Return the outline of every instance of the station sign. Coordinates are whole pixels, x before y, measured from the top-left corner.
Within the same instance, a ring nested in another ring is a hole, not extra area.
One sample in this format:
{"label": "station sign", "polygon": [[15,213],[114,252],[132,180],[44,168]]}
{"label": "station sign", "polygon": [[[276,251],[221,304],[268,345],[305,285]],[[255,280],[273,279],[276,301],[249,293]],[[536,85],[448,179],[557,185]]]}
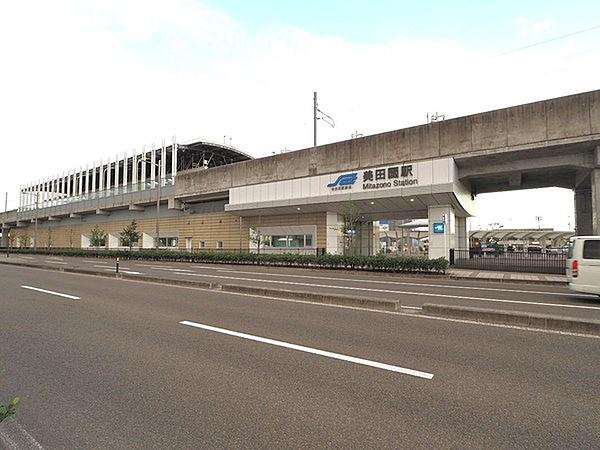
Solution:
{"label": "station sign", "polygon": [[[361,171],[362,182],[358,184],[364,190],[374,190],[418,185],[418,180],[413,171],[413,164],[408,165],[392,166],[365,170]],[[338,176],[336,180],[326,185],[332,190],[340,190],[351,189],[357,181],[359,177],[359,172],[350,172]]]}

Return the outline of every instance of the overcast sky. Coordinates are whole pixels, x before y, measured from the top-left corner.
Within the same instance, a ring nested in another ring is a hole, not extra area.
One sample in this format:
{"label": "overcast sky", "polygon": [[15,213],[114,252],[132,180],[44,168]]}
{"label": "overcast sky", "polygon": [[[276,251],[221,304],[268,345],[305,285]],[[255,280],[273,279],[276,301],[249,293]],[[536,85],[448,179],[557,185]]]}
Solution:
{"label": "overcast sky", "polygon": [[[0,133],[3,157],[0,166],[0,192],[9,191],[9,209],[16,207],[19,184],[43,177],[176,135],[182,140],[201,138],[223,143],[223,137],[254,157],[312,146],[312,91],[318,90],[321,108],[336,119],[336,128],[320,127],[319,144],[348,139],[354,133],[370,134],[425,123],[427,113],[441,111],[449,118],[599,88],[600,27],[583,31],[599,25],[600,1],[452,1],[405,2],[389,0],[351,1],[168,0],[36,1],[21,0],[0,2]],[[472,229],[500,222],[506,227],[536,227],[535,215],[543,216],[542,226],[564,229],[574,225],[572,194],[564,189],[480,195],[478,216],[471,221]]]}

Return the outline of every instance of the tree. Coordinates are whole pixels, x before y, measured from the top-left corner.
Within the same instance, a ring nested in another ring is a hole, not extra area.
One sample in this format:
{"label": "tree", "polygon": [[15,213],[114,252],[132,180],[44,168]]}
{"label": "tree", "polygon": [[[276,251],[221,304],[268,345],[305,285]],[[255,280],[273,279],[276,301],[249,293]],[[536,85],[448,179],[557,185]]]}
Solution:
{"label": "tree", "polygon": [[26,232],[21,232],[18,238],[20,248],[27,248],[31,246],[31,239],[30,235]]}
{"label": "tree", "polygon": [[7,235],[8,245],[9,248],[15,247],[16,241],[17,241],[17,237],[13,230],[9,230]]}
{"label": "tree", "polygon": [[104,247],[106,244],[106,235],[105,231],[101,229],[98,225],[95,225],[93,229],[91,230],[90,235],[90,246],[95,247]]}
{"label": "tree", "polygon": [[121,240],[122,244],[129,247],[129,250],[131,253],[133,245],[137,244],[141,236],[141,233],[137,231],[137,224],[135,220],[132,220],[132,222],[124,227],[120,235]]}
{"label": "tree", "polygon": [[335,228],[342,235],[343,241],[343,249],[344,255],[349,255],[354,253],[354,239],[357,234],[357,230],[363,221],[363,217],[358,206],[354,203],[343,204],[338,213],[342,220],[341,224]]}
{"label": "tree", "polygon": [[269,245],[271,238],[269,235],[262,234],[256,226],[251,226],[249,230],[249,242],[257,246],[257,254],[260,254],[260,250],[261,246]]}

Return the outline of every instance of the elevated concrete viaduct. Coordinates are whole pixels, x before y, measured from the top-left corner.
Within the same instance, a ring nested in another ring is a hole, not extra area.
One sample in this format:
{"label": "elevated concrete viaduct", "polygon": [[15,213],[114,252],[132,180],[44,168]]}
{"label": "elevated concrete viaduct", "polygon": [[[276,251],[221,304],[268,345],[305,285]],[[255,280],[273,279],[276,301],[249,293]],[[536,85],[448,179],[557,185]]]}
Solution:
{"label": "elevated concrete viaduct", "polygon": [[231,188],[268,183],[345,171],[352,171],[398,163],[409,163],[452,156],[458,168],[458,179],[475,195],[480,193],[555,186],[574,189],[576,210],[576,230],[578,234],[600,234],[600,159],[598,147],[600,143],[600,90],[584,93],[526,104],[335,143],[284,154],[247,161],[206,171],[195,170],[179,173],[176,185],[176,198],[182,199],[219,192],[224,194]]}
{"label": "elevated concrete viaduct", "polygon": [[[276,229],[278,217],[298,216],[307,213],[316,218],[320,247],[336,239],[328,231],[339,219],[337,212],[347,202],[357,203],[367,218],[430,217],[430,235],[440,240],[437,255],[446,255],[447,246],[462,247],[465,243],[465,217],[472,214],[472,199],[480,193],[555,186],[573,189],[575,198],[576,233],[581,234],[600,234],[600,90],[596,90],[383,133],[273,156],[207,168],[203,167],[178,170],[173,185],[165,187],[161,199],[174,222],[197,204],[200,212],[203,204],[221,205],[223,214],[238,218],[234,225],[242,235],[242,217],[271,216]],[[99,194],[100,200],[84,200],[42,209],[13,211],[0,215],[3,230],[25,223],[36,217],[44,221],[60,219],[58,223],[85,222],[99,210],[110,213],[104,220],[117,216],[151,214],[156,193],[151,188],[139,193]],[[307,218],[304,227],[314,226]],[[440,234],[434,235],[434,225]]]}

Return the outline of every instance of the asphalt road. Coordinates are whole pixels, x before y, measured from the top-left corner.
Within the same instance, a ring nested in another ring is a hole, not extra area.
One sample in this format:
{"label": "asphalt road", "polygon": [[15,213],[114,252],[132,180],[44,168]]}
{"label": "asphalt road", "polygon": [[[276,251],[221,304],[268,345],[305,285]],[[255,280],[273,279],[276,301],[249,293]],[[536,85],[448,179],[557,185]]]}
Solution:
{"label": "asphalt road", "polygon": [[[120,262],[120,270],[126,273],[228,284],[265,287],[275,289],[306,291],[373,298],[397,299],[402,306],[412,308],[419,307],[426,303],[433,303],[483,308],[523,311],[567,317],[574,317],[600,320],[600,297],[572,292],[565,286],[557,285],[502,282],[488,282],[477,280],[452,280],[447,278],[421,277],[363,272],[353,272],[317,269],[284,268],[244,265],[203,264],[139,261]],[[115,261],[109,259],[57,257],[38,255],[12,255],[10,260],[64,267],[73,267],[110,273],[115,271]]]}
{"label": "asphalt road", "polygon": [[600,357],[600,339],[454,322],[394,313],[360,311],[336,307],[283,301],[226,293],[1,265],[0,270],[0,396],[19,395],[22,399],[18,420],[45,448],[302,448],[311,447],[498,448],[502,447],[591,448],[600,443]]}

